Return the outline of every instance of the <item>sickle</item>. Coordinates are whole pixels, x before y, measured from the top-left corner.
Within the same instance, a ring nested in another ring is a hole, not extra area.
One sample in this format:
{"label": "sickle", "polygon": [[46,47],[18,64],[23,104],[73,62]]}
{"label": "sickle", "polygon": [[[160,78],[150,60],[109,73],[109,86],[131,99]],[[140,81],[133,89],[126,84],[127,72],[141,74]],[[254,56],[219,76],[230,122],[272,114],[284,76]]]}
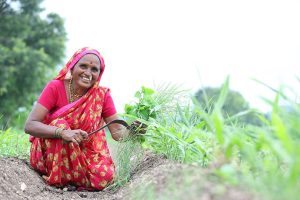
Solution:
{"label": "sickle", "polygon": [[129,125],[123,120],[117,119],[115,120],[114,120],[101,127],[100,128],[89,133],[88,132],[88,136],[89,136],[101,130],[114,123],[116,123],[120,124],[124,126],[128,129],[129,129]]}

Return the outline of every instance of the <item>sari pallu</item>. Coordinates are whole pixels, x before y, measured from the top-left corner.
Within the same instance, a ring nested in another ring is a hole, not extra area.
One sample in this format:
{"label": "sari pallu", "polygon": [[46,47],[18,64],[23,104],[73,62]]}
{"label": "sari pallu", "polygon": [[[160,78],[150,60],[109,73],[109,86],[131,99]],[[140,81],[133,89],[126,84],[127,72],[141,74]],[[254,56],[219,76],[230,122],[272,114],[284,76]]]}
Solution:
{"label": "sari pallu", "polygon": [[[72,143],[66,143],[61,139],[52,139],[32,138],[31,140],[30,163],[33,168],[42,174],[46,182],[50,185],[61,187],[68,184],[74,185],[83,189],[94,190],[101,190],[112,180],[115,169],[112,159],[109,152],[104,131],[99,131],[99,132],[90,136],[78,145]],[[78,100],[61,108],[54,113],[48,116],[44,122],[46,124],[59,127],[65,129],[81,129],[89,133],[103,125],[103,121],[101,117],[104,96],[107,89],[100,87],[92,87],[89,92]]]}

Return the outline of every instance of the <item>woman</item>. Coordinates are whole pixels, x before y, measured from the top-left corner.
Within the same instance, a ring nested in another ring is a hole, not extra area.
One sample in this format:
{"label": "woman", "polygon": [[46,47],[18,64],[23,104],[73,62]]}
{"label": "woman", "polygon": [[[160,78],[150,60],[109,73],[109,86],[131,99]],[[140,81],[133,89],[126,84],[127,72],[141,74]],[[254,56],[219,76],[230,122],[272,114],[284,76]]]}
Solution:
{"label": "woman", "polygon": [[[118,118],[116,112],[113,101],[110,95],[109,89],[99,86],[99,83],[105,68],[104,60],[97,50],[89,48],[82,48],[76,52],[54,80],[50,81],[44,89],[29,115],[25,125],[25,132],[31,135],[30,139],[31,143],[30,160],[31,166],[37,171],[41,173],[48,184],[58,187],[62,187],[68,185],[74,185],[79,189],[98,190],[102,190],[113,178],[115,168],[108,148],[104,131],[100,131],[90,136],[87,134],[109,122]],[[113,124],[108,127],[114,140],[119,140],[128,134],[122,126],[118,124]]]}

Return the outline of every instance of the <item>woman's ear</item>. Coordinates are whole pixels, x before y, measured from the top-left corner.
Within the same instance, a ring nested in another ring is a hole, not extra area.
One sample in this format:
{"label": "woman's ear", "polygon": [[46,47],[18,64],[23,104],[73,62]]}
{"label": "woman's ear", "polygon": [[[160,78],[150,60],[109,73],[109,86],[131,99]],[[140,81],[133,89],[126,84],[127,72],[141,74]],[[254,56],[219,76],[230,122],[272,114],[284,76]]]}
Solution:
{"label": "woman's ear", "polygon": [[65,78],[66,79],[71,79],[72,77],[73,70],[69,70],[66,75]]}

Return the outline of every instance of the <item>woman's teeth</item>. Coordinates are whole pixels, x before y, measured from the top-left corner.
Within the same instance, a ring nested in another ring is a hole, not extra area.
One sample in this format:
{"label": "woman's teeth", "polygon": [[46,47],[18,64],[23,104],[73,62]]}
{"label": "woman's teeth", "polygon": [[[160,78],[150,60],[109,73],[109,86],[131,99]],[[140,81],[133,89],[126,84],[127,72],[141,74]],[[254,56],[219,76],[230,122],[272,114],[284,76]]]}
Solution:
{"label": "woman's teeth", "polygon": [[90,81],[92,80],[92,77],[82,77],[83,80]]}

